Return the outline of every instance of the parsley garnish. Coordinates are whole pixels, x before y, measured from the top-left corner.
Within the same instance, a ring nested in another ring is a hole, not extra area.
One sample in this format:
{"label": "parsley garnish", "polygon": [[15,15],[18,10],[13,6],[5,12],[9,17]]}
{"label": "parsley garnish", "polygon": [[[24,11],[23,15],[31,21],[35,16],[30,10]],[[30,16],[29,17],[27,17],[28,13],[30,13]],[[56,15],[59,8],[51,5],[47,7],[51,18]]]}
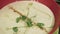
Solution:
{"label": "parsley garnish", "polygon": [[16,23],[17,23],[21,20],[23,20],[23,22],[26,18],[26,16],[20,16],[22,17],[17,17],[16,19]]}
{"label": "parsley garnish", "polygon": [[30,6],[31,6],[34,4],[32,3],[27,4]]}
{"label": "parsley garnish", "polygon": [[27,21],[26,22],[28,27],[34,26],[33,25],[31,19],[27,19]]}
{"label": "parsley garnish", "polygon": [[37,26],[42,29],[43,29],[44,24],[42,23],[37,23]]}
{"label": "parsley garnish", "polygon": [[21,17],[17,17],[16,19],[16,23],[18,23],[21,19]]}
{"label": "parsley garnish", "polygon": [[25,20],[27,17],[23,15],[21,18],[23,20]]}
{"label": "parsley garnish", "polygon": [[13,27],[13,31],[16,32],[18,32],[18,27]]}

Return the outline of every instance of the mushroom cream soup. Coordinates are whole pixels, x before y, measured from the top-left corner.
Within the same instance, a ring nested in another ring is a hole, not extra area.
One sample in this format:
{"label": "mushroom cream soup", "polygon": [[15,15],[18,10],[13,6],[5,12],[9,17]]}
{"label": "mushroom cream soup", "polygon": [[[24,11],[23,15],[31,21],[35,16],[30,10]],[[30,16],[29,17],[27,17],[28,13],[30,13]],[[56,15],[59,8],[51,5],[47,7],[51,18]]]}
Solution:
{"label": "mushroom cream soup", "polygon": [[52,29],[54,25],[54,16],[52,12],[49,8],[42,4],[34,1],[18,1],[11,3],[7,5],[1,9],[0,10],[0,34],[48,34]]}

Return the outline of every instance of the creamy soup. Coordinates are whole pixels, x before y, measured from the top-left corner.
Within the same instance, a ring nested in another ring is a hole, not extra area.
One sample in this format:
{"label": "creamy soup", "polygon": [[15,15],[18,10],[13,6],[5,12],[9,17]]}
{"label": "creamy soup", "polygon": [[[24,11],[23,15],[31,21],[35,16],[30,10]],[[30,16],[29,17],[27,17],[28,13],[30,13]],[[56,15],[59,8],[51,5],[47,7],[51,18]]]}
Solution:
{"label": "creamy soup", "polygon": [[52,29],[54,25],[54,16],[52,12],[49,8],[42,4],[34,1],[18,1],[11,3],[7,5],[1,9],[0,10],[0,34],[48,34]]}

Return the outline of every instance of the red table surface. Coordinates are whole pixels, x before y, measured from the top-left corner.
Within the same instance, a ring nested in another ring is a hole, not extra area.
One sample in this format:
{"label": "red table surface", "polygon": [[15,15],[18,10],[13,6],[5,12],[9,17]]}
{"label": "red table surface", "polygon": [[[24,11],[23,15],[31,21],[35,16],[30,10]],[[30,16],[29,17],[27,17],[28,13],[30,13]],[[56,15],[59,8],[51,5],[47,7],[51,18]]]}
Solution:
{"label": "red table surface", "polygon": [[[56,0],[38,0],[38,2],[42,3],[51,9],[54,14],[55,18],[55,25],[51,32],[48,34],[53,34],[54,31],[59,27],[60,21],[60,6],[58,6],[58,4],[54,1]],[[6,5],[12,2],[16,1],[18,0],[0,0],[0,9]]]}

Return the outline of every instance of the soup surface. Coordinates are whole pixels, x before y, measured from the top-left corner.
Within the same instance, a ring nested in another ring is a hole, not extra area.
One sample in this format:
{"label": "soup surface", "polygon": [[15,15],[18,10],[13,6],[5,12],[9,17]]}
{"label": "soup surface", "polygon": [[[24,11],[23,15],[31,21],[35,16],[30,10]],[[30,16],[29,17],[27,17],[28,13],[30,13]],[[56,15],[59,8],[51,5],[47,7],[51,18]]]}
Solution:
{"label": "soup surface", "polygon": [[34,1],[18,1],[11,3],[7,5],[1,9],[0,10],[0,34],[48,34],[50,32],[54,25],[54,16],[52,12],[49,8],[42,4]]}

